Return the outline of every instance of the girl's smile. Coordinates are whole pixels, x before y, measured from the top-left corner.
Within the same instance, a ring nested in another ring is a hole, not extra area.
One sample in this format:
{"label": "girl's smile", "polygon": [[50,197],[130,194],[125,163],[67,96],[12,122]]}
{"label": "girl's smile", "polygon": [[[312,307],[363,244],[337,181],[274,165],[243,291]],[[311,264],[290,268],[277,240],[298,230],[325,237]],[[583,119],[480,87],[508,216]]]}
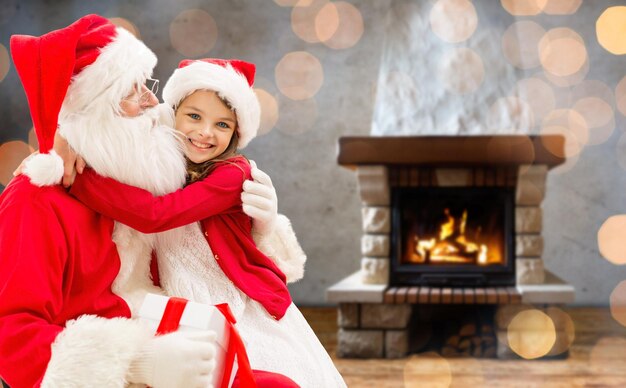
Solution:
{"label": "girl's smile", "polygon": [[192,138],[187,138],[188,141],[195,147],[201,149],[199,150],[204,150],[209,149],[216,146],[213,144],[208,143],[204,143],[191,139]]}

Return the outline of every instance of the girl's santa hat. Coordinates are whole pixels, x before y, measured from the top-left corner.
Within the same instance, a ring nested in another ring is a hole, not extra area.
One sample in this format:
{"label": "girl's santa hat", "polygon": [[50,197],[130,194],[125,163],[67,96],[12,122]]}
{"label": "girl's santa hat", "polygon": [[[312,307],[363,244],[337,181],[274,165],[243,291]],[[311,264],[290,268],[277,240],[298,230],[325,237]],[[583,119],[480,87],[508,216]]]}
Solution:
{"label": "girl's santa hat", "polygon": [[183,60],[167,82],[163,90],[163,98],[165,103],[175,109],[186,97],[198,90],[209,90],[217,92],[219,96],[229,103],[237,115],[239,140],[238,148],[243,148],[256,136],[260,123],[260,105],[253,88],[255,72],[255,65],[241,60],[228,60],[207,58],[196,60]]}
{"label": "girl's santa hat", "polygon": [[39,185],[59,183],[62,172],[62,162],[59,176],[59,157],[51,151],[59,122],[76,114],[92,114],[97,121],[97,114],[104,109],[117,110],[120,102],[134,87],[150,76],[157,62],[155,54],[140,41],[127,31],[114,25],[106,18],[91,14],[83,17],[67,27],[39,36],[13,35],[10,42],[12,58],[25,90],[35,131],[39,142],[40,154],[26,165],[25,173],[30,176],[33,183]]}

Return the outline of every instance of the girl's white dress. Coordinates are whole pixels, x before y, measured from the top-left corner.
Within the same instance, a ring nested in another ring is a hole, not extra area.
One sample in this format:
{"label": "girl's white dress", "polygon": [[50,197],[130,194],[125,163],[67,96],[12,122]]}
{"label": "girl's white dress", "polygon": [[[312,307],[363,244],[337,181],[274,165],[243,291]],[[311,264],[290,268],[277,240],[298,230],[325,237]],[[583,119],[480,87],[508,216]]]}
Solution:
{"label": "girl's white dress", "polygon": [[278,321],[271,317],[261,304],[251,299],[231,282],[216,262],[212,251],[203,235],[199,225],[194,223],[175,230],[176,238],[168,238],[157,244],[161,285],[168,295],[181,297],[198,302],[210,304],[228,303],[237,321],[236,326],[246,346],[252,368],[256,369],[280,373],[289,377],[303,387],[346,387],[344,382],[328,354],[296,306],[292,302],[283,318]]}

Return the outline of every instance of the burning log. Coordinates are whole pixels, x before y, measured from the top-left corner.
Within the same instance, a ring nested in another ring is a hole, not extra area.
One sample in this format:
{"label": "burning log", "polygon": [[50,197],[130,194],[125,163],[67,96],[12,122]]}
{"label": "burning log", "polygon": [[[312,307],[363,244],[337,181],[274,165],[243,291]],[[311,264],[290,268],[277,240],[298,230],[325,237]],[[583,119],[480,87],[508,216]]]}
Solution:
{"label": "burning log", "polygon": [[[413,230],[407,240],[405,254],[405,261],[413,263],[436,264],[449,263],[474,264],[487,264],[488,253],[488,249],[486,245],[471,241],[469,241],[466,235],[466,227],[468,214],[466,209],[458,220],[450,214],[450,210],[447,207],[444,211],[447,221],[441,225],[437,238],[421,239],[416,230]],[[477,242],[480,234],[480,227],[476,233],[476,240]]]}

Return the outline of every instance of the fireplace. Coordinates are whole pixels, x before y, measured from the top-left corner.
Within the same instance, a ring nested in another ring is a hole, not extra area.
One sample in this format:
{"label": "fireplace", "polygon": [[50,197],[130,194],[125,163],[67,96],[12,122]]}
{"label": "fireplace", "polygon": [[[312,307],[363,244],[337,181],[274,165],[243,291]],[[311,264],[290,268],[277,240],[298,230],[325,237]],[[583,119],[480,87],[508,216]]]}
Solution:
{"label": "fireplace", "polygon": [[[563,163],[564,138],[558,135],[528,136],[495,136],[347,137],[339,140],[338,164],[356,171],[362,211],[361,269],[332,286],[327,291],[328,301],[338,303],[338,357],[394,358],[425,349],[414,345],[423,343],[429,327],[443,327],[446,337],[429,343],[440,345],[441,354],[480,357],[517,357],[507,343],[508,324],[516,314],[535,305],[546,314],[553,314],[552,307],[571,302],[574,297],[574,288],[543,268],[542,203],[545,194],[548,169]],[[566,355],[570,339],[561,319],[554,318],[557,341],[547,356]],[[468,326],[481,329],[467,331]]]}
{"label": "fireplace", "polygon": [[[409,179],[403,186],[401,180],[392,178],[391,199],[390,272],[389,285],[394,286],[410,285],[463,287],[468,286],[511,286],[515,285],[514,228],[514,192],[511,186],[482,187],[478,186],[464,187],[442,187],[430,186],[412,187]],[[408,168],[408,173],[417,176],[421,173],[437,176],[427,169]],[[402,174],[402,170],[394,169],[392,176]],[[505,178],[505,182],[514,180]]]}
{"label": "fireplace", "polygon": [[522,278],[522,283],[539,283],[543,281],[541,202],[544,194],[545,180],[548,169],[565,161],[558,151],[564,148],[564,138],[558,135],[538,136],[510,136],[447,136],[341,138],[340,143],[339,165],[356,168],[363,206],[362,270],[364,283],[394,285],[431,285],[454,287],[477,286],[515,286]]}

